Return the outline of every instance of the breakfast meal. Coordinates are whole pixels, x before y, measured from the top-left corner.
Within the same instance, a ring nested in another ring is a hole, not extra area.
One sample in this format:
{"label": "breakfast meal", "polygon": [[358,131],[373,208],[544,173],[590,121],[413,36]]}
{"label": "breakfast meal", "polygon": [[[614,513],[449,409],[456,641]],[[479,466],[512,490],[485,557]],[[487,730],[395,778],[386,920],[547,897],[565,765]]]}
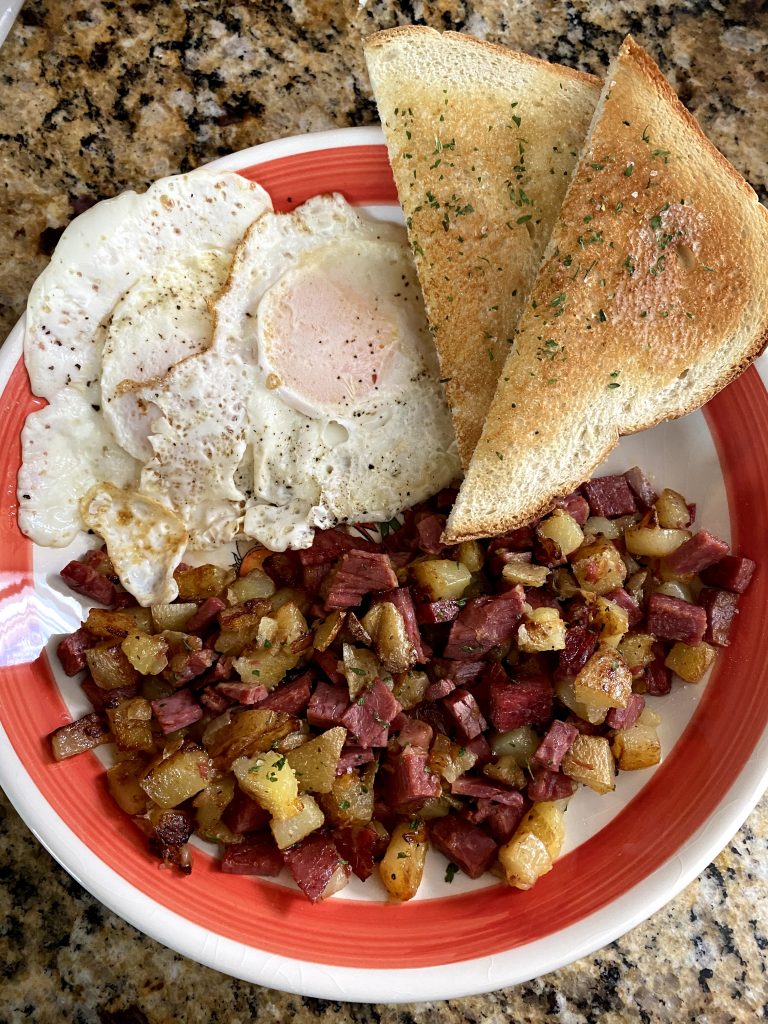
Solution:
{"label": "breakfast meal", "polygon": [[113,743],[108,789],[165,864],[192,870],[192,838],[220,845],[222,871],[270,877],[286,871],[312,903],[376,873],[389,897],[405,901],[417,894],[430,845],[447,858],[444,880],[493,872],[517,889],[529,889],[552,868],[564,842],[564,806],[580,786],[609,794],[618,773],[656,766],[662,756],[654,698],[703,680],[730,634],[756,564],[695,522],[697,507],[670,486],[660,490],[639,468],[589,479],[620,437],[696,409],[748,367],[768,338],[768,215],[747,184],[705,138],[646,53],[628,37],[604,81],[461,35],[414,27],[377,33],[364,47],[406,228],[368,216],[338,194],[316,195],[288,212],[275,212],[267,190],[236,173],[200,169],[100,204],[73,221],[30,294],[23,350],[32,390],[47,401],[24,424],[18,487],[20,529],[39,546],[66,547],[88,530],[97,540],[61,569],[62,581],[91,604],[80,628],[57,644],[62,672],[77,677],[93,711],[50,734],[56,761]]}

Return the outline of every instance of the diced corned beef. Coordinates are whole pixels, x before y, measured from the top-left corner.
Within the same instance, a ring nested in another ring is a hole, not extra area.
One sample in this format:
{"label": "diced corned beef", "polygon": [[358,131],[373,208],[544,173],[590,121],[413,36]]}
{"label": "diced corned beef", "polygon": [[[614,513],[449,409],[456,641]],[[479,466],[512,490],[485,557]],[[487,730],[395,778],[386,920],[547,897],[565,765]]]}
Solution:
{"label": "diced corned beef", "polygon": [[442,700],[442,705],[453,720],[458,737],[463,742],[469,741],[484,732],[487,728],[487,724],[472,693],[462,688],[457,688]]}
{"label": "diced corned beef", "polygon": [[105,690],[97,685],[90,675],[85,677],[81,683],[81,687],[96,711],[114,707],[123,702],[139,695],[139,683],[131,684],[111,690]]}
{"label": "diced corned beef", "polygon": [[535,770],[534,777],[529,783],[527,789],[527,794],[530,800],[534,802],[557,800],[571,796],[574,791],[573,781],[567,776],[559,772],[551,771],[545,768]]}
{"label": "diced corned beef", "polygon": [[525,725],[531,725],[545,723],[551,718],[554,693],[552,686],[546,678],[538,676],[520,678],[517,682],[506,681],[497,677],[491,682],[490,703],[490,718],[495,728],[503,732]]}
{"label": "diced corned beef", "polygon": [[387,798],[389,806],[397,811],[406,808],[419,801],[440,796],[442,791],[439,777],[428,769],[426,751],[410,745],[393,757],[389,757],[385,766],[389,779]]}
{"label": "diced corned beef", "polygon": [[99,571],[104,575],[110,575],[114,574],[114,570],[111,561],[107,552],[104,548],[95,548],[87,551],[79,561]]}
{"label": "diced corned beef", "polygon": [[375,859],[386,850],[387,840],[371,824],[360,827],[356,826],[344,827],[333,830],[332,836],[339,853],[348,863],[353,873],[364,882],[372,874]]}
{"label": "diced corned beef", "polygon": [[578,734],[578,730],[573,726],[556,719],[549,728],[533,756],[533,760],[540,765],[552,771],[559,771],[562,760]]}
{"label": "diced corned beef", "polygon": [[402,714],[397,717],[405,720],[397,724],[398,731],[397,742],[402,747],[410,746],[417,747],[423,750],[428,750],[432,741],[434,734],[432,727],[426,722]]}
{"label": "diced corned beef", "polygon": [[304,589],[313,595],[317,594],[320,587],[325,578],[333,567],[333,562],[329,562],[308,566],[303,566],[302,578]]}
{"label": "diced corned beef", "polygon": [[740,594],[745,592],[748,587],[757,564],[748,558],[732,555],[727,555],[713,565],[704,570],[701,575],[702,580],[707,586],[724,589]]}
{"label": "diced corned beef", "polygon": [[221,864],[222,871],[227,873],[274,877],[280,873],[284,865],[283,855],[277,847],[273,837],[268,833],[262,833],[242,842],[227,845]]}
{"label": "diced corned beef", "polygon": [[664,640],[675,640],[690,644],[695,644],[701,641],[707,626],[707,615],[704,609],[680,599],[656,593],[649,598],[647,610],[647,628],[656,638]]}
{"label": "diced corned beef", "polygon": [[707,620],[707,625],[704,638],[708,643],[720,646],[728,646],[730,642],[730,633],[735,617],[738,613],[737,609],[739,595],[726,590],[710,588],[705,588],[700,591],[698,602],[706,612]]}
{"label": "diced corned beef", "polygon": [[232,678],[234,670],[234,658],[226,656],[220,656],[216,662],[203,679],[198,680],[195,684],[195,687],[201,683],[208,685],[226,681]]}
{"label": "diced corned beef", "polygon": [[93,637],[82,627],[60,641],[57,647],[57,655],[64,671],[67,676],[72,676],[86,668],[87,662],[85,652],[97,644],[98,640]]}
{"label": "diced corned beef", "polygon": [[153,712],[159,723],[164,736],[192,724],[200,719],[203,714],[202,709],[189,690],[183,689],[168,697],[151,701]]}
{"label": "diced corned beef", "polygon": [[336,776],[346,774],[355,768],[371,762],[374,758],[373,751],[369,748],[365,749],[358,746],[351,745],[343,748],[336,769]]}
{"label": "diced corned beef", "polygon": [[706,530],[701,529],[686,541],[663,561],[669,571],[677,575],[685,575],[700,572],[719,561],[728,554],[729,546],[723,541],[715,537]]}
{"label": "diced corned beef", "polygon": [[629,729],[636,723],[645,706],[645,698],[639,694],[632,694],[629,699],[626,708],[611,708],[608,713],[605,720],[606,724],[611,728],[616,729]]}
{"label": "diced corned beef", "polygon": [[434,732],[447,735],[449,730],[449,724],[442,706],[438,704],[431,704],[427,702],[419,705],[410,712],[412,717],[428,723],[432,727]]}
{"label": "diced corned beef", "polygon": [[452,813],[444,817],[435,819],[429,824],[429,833],[431,841],[440,852],[473,879],[479,878],[495,861],[498,847],[495,841],[478,827]]}
{"label": "diced corned beef", "polygon": [[354,740],[362,747],[387,746],[389,725],[402,708],[392,693],[378,677],[369,689],[362,691],[343,714],[341,722],[348,730]]}
{"label": "diced corned beef", "polygon": [[165,864],[174,865],[184,872],[189,873],[192,868],[191,858],[186,845],[194,829],[194,817],[190,812],[176,808],[162,810],[152,821],[149,843],[149,849],[163,859]]}
{"label": "diced corned beef", "polygon": [[531,588],[525,588],[525,601],[533,609],[542,607],[559,608],[560,606],[557,598],[542,588],[529,587]]}
{"label": "diced corned beef", "polygon": [[601,725],[590,723],[571,712],[566,719],[566,724],[574,726],[580,734],[591,736],[601,734]]}
{"label": "diced corned beef", "polygon": [[333,577],[326,600],[325,609],[347,608],[359,604],[363,597],[369,593],[389,590],[398,586],[398,581],[387,554],[366,551],[356,548],[345,553],[342,557]]}
{"label": "diced corned beef", "polygon": [[583,496],[576,491],[570,494],[555,500],[554,507],[566,511],[581,527],[585,524],[589,516],[589,505]]}
{"label": "diced corned beef", "polygon": [[175,687],[180,687],[203,673],[212,666],[218,657],[217,653],[212,650],[204,648],[198,651],[192,651],[185,655],[180,664],[174,664],[174,672],[170,682]]}
{"label": "diced corned beef", "polygon": [[491,574],[497,576],[501,575],[505,566],[509,564],[518,563],[530,564],[533,560],[533,553],[531,550],[521,551],[513,551],[501,548],[496,550],[489,556],[486,562],[486,567]]}
{"label": "diced corned beef", "polygon": [[645,510],[655,503],[658,496],[652,484],[643,471],[638,467],[633,467],[624,474],[626,480],[642,509]]}
{"label": "diced corned beef", "polygon": [[424,694],[424,700],[433,702],[442,699],[456,689],[455,683],[451,679],[443,678],[430,683],[427,687]]}
{"label": "diced corned beef", "polygon": [[458,601],[445,599],[434,602],[419,602],[414,605],[417,623],[429,625],[445,623],[455,619],[462,607]]}
{"label": "diced corned beef", "polygon": [[347,688],[347,683],[346,678],[339,668],[339,658],[331,649],[320,651],[315,650],[312,655],[312,660],[319,665],[332,684]]}
{"label": "diced corned beef", "polygon": [[[284,712],[294,715],[300,715],[307,707],[311,698],[311,690],[314,679],[311,672],[305,672],[294,680],[281,684],[258,703],[258,708]],[[348,699],[348,692],[345,697]]]}
{"label": "diced corned beef", "polygon": [[198,699],[202,706],[215,714],[223,713],[227,708],[231,707],[234,701],[217,691],[216,687],[211,685],[205,687],[198,693]]}
{"label": "diced corned beef", "polygon": [[278,587],[294,587],[299,585],[303,577],[303,568],[299,558],[299,552],[289,550],[269,555],[263,562],[263,569]]}
{"label": "diced corned beef", "polygon": [[534,560],[539,564],[549,568],[553,568],[565,565],[567,560],[558,543],[552,539],[537,532],[534,548]]}
{"label": "diced corned beef", "polygon": [[444,653],[445,657],[460,660],[476,660],[494,647],[507,642],[513,638],[523,612],[524,594],[522,587],[518,586],[494,597],[487,596],[471,599],[453,622]]}
{"label": "diced corned beef", "polygon": [[462,661],[445,658],[434,658],[427,666],[427,672],[431,680],[436,681],[443,679],[448,679],[457,686],[470,686],[480,677],[487,666],[487,662],[479,661]]}
{"label": "diced corned beef", "polygon": [[440,554],[446,546],[441,543],[441,538],[446,522],[446,517],[438,514],[428,514],[417,519],[416,528],[418,539],[418,545],[421,551],[431,554]]}
{"label": "diced corned beef", "polygon": [[297,884],[312,903],[320,900],[337,868],[343,867],[347,876],[350,872],[349,866],[344,864],[334,843],[328,836],[316,832],[284,852],[285,862]]}
{"label": "diced corned beef", "polygon": [[520,794],[519,804],[499,804],[491,803],[491,810],[487,820],[488,826],[494,839],[501,845],[509,841],[516,831],[528,807],[528,802],[522,794]]}
{"label": "diced corned beef", "polygon": [[407,637],[413,647],[417,663],[424,663],[426,659],[419,630],[413,601],[410,589],[406,587],[398,587],[378,596],[374,603],[388,602],[392,603],[402,616]]}
{"label": "diced corned beef", "polygon": [[241,834],[258,831],[266,827],[270,819],[270,814],[253,799],[240,789],[236,788],[232,799],[225,809],[222,815],[222,820],[226,827],[236,834]]}
{"label": "diced corned beef", "polygon": [[111,606],[115,610],[120,610],[132,607],[137,607],[138,603],[133,595],[116,587],[115,590],[115,596]]}
{"label": "diced corned beef", "polygon": [[576,676],[593,654],[597,646],[597,637],[584,625],[573,625],[566,631],[565,646],[559,656],[558,674],[564,677]]}
{"label": "diced corned beef", "polygon": [[636,511],[636,505],[633,493],[625,477],[621,475],[611,475],[594,479],[584,484],[582,488],[589,505],[592,515],[606,517],[616,517],[631,514]]}
{"label": "diced corned beef", "polygon": [[665,665],[662,657],[657,657],[654,661],[647,665],[644,671],[644,676],[646,691],[649,695],[659,696],[667,694],[671,691],[672,673],[670,669]]}
{"label": "diced corned beef", "polygon": [[314,537],[312,545],[308,548],[298,551],[298,557],[302,566],[314,566],[333,562],[345,553],[354,549],[366,551],[377,551],[376,545],[359,537],[354,537],[341,530],[333,528],[325,531],[316,531]]}
{"label": "diced corned beef", "polygon": [[489,542],[487,550],[487,555],[491,555],[497,550],[502,549],[513,551],[525,551],[531,549],[534,541],[534,530],[532,526],[525,526],[512,530],[505,534],[495,537]]}
{"label": "diced corned beef", "polygon": [[192,615],[185,626],[186,633],[199,633],[211,624],[217,617],[219,612],[223,610],[227,607],[226,603],[217,597],[209,597],[204,601]]}
{"label": "diced corned beef", "polygon": [[612,601],[627,612],[629,626],[637,625],[643,618],[643,612],[638,603],[624,588],[617,588],[604,595],[608,600]]}
{"label": "diced corned beef", "polygon": [[115,597],[115,588],[112,582],[105,576],[92,567],[80,561],[72,560],[60,572],[61,577],[72,590],[105,605],[113,604]]}
{"label": "diced corned beef", "polygon": [[521,795],[519,791],[502,785],[498,783],[467,775],[462,775],[451,784],[451,794],[490,800],[503,804],[518,805],[521,799]]}
{"label": "diced corned beef", "polygon": [[216,687],[216,692],[221,694],[227,698],[244,705],[253,705],[257,704],[267,696],[267,690],[265,685],[231,681],[219,683]]}
{"label": "diced corned beef", "polygon": [[309,724],[317,728],[325,729],[340,725],[344,714],[350,705],[349,692],[346,687],[335,686],[321,681],[317,686],[309,701],[307,709],[307,717]]}
{"label": "diced corned beef", "polygon": [[479,735],[473,739],[464,743],[466,750],[475,754],[477,760],[475,765],[479,768],[493,760],[493,753],[489,744],[484,735]]}

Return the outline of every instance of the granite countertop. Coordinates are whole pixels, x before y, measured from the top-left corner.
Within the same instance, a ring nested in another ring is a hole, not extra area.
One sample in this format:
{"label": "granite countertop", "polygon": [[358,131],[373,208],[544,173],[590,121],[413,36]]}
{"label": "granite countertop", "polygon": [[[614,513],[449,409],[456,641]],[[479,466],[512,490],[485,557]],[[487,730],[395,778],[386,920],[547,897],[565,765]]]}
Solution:
{"label": "granite countertop", "polygon": [[[376,29],[411,21],[465,31],[600,74],[627,30],[650,50],[711,138],[754,185],[764,202],[768,196],[765,127],[768,122],[768,12],[765,4],[724,0],[650,3],[646,0],[465,0],[401,3],[313,0],[254,3],[217,0],[28,0],[0,55],[0,260],[0,338],[22,313],[27,292],[68,220],[93,201],[264,140],[310,131],[377,121],[361,54],[360,36]],[[141,935],[90,896],[48,856],[2,796],[0,816],[0,1022],[73,1020],[85,1024],[164,1024],[168,1022],[381,1021],[387,1024],[422,1024],[438,1013],[444,1022],[551,1021],[701,1021],[710,1024],[768,1019],[768,798],[764,800],[718,858],[668,906],[600,953],[525,985],[480,997],[401,1007],[347,1005],[291,996],[234,980],[189,961]]]}

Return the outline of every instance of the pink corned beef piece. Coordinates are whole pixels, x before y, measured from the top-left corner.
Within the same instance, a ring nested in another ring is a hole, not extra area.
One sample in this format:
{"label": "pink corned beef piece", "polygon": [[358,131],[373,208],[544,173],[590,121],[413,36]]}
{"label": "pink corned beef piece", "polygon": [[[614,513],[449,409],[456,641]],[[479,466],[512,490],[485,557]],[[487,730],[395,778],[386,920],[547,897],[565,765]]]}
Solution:
{"label": "pink corned beef piece", "polygon": [[185,689],[179,691],[168,697],[150,701],[153,712],[159,723],[164,736],[192,724],[200,719],[203,714],[202,709],[189,690]]}
{"label": "pink corned beef piece", "polygon": [[643,613],[637,601],[623,588],[617,588],[604,595],[607,599],[612,601],[627,612],[629,626],[637,625],[643,618]]}
{"label": "pink corned beef piece", "polygon": [[267,690],[263,685],[232,681],[219,683],[216,687],[216,692],[238,703],[245,705],[253,705],[257,704],[267,696]]}
{"label": "pink corned beef piece", "polygon": [[364,882],[373,873],[374,859],[386,849],[387,841],[370,825],[360,827],[351,826],[336,829],[333,833],[333,839],[339,853],[348,863],[353,873]]}
{"label": "pink corned beef piece", "polygon": [[233,798],[226,807],[222,815],[222,821],[233,833],[240,834],[258,831],[266,827],[270,819],[270,814],[255,801],[240,789],[236,788]]}
{"label": "pink corned beef piece", "polygon": [[216,597],[210,597],[205,600],[192,615],[186,624],[185,629],[186,633],[196,633],[201,631],[210,625],[217,617],[219,612],[225,609],[228,606],[223,601]]}
{"label": "pink corned beef piece", "polygon": [[524,594],[522,587],[518,586],[497,596],[488,596],[471,599],[453,622],[444,653],[445,657],[461,660],[477,660],[494,647],[510,641],[513,637],[523,612]]}
{"label": "pink corned beef piece", "polygon": [[369,689],[361,693],[349,706],[342,716],[341,721],[357,744],[363,747],[386,746],[388,739],[388,731],[391,722],[402,708],[392,693],[378,677]]}
{"label": "pink corned beef piece", "polygon": [[429,833],[431,841],[442,854],[473,879],[479,878],[495,861],[498,847],[495,841],[478,827],[452,813],[444,817],[435,819],[429,824]]}
{"label": "pink corned beef piece", "polygon": [[584,625],[573,625],[566,632],[565,647],[560,653],[559,658],[558,675],[564,678],[575,676],[584,666],[594,652],[597,646],[597,637]]}
{"label": "pink corned beef piece", "polygon": [[373,603],[389,602],[393,604],[400,613],[404,622],[406,634],[413,647],[416,663],[423,663],[426,659],[418,626],[416,614],[410,589],[406,587],[399,587],[388,591],[377,597]]}
{"label": "pink corned beef piece", "polygon": [[552,771],[559,771],[562,760],[578,734],[578,730],[573,726],[557,720],[552,723],[533,756],[533,760],[538,764]]}
{"label": "pink corned beef piece", "polygon": [[546,678],[538,676],[520,678],[517,682],[505,681],[499,677],[492,680],[490,698],[490,718],[496,729],[503,732],[524,725],[533,725],[547,722],[551,718],[554,694],[553,688]]}
{"label": "pink corned beef piece", "polygon": [[575,492],[555,500],[554,507],[566,511],[581,527],[585,524],[589,516],[589,506],[586,500],[581,494]]}
{"label": "pink corned beef piece", "polygon": [[325,609],[348,608],[359,604],[363,597],[369,593],[389,590],[398,587],[398,581],[387,555],[355,548],[347,552],[343,555],[333,578],[326,600]]}
{"label": "pink corned beef piece", "polygon": [[479,735],[473,739],[464,743],[465,748],[476,755],[477,759],[476,764],[478,768],[493,760],[493,753],[487,740],[484,735]]}
{"label": "pink corned beef piece", "polygon": [[308,548],[298,551],[298,557],[302,566],[314,566],[333,562],[345,553],[354,549],[365,551],[377,551],[376,546],[360,537],[354,537],[337,528],[333,528],[325,531],[316,531],[314,537],[312,545]]}
{"label": "pink corned beef piece", "polygon": [[452,621],[456,618],[462,608],[457,600],[444,599],[434,602],[419,602],[414,605],[417,622],[421,624],[431,625],[444,623]]}
{"label": "pink corned beef piece", "polygon": [[431,681],[437,681],[441,679],[448,679],[457,686],[464,686],[469,687],[477,681],[487,667],[487,663],[483,661],[474,661],[456,660],[445,658],[433,658],[427,668],[427,672]]}
{"label": "pink corned beef piece", "polygon": [[636,511],[636,503],[631,489],[624,476],[616,475],[597,478],[585,483],[582,488],[593,516],[616,517],[631,514]]}
{"label": "pink corned beef piece", "polygon": [[336,769],[336,775],[339,776],[346,774],[355,768],[371,762],[374,758],[373,751],[369,748],[363,748],[358,746],[351,745],[343,747]]}
{"label": "pink corned beef piece", "polygon": [[453,721],[460,740],[467,741],[472,740],[487,729],[487,724],[473,695],[468,691],[461,688],[457,688],[443,700],[443,706]]}
{"label": "pink corned beef piece", "polygon": [[720,588],[740,594],[745,592],[748,587],[757,564],[748,558],[731,555],[727,555],[702,572],[702,581],[709,587]]}
{"label": "pink corned beef piece", "polygon": [[658,496],[653,486],[642,470],[638,467],[633,467],[624,474],[626,481],[644,511],[656,502]]}
{"label": "pink corned beef piece", "polygon": [[423,552],[431,554],[440,554],[445,546],[441,541],[441,537],[446,521],[446,517],[439,514],[431,514],[417,518],[416,529],[418,539],[418,546]]}
{"label": "pink corned beef piece", "polygon": [[616,729],[629,729],[636,723],[642,712],[645,706],[645,701],[644,697],[638,694],[632,694],[629,699],[626,708],[611,708],[608,713],[605,720],[606,724],[611,728]]}
{"label": "pink corned beef piece", "polygon": [[319,665],[332,684],[343,687],[347,686],[346,678],[339,668],[339,659],[337,654],[330,650],[324,651],[314,651],[312,656],[315,663]]}
{"label": "pink corned beef piece", "polygon": [[105,690],[98,686],[89,675],[84,678],[80,685],[96,711],[115,707],[124,701],[136,697],[139,693],[139,683],[131,684],[111,690]]}
{"label": "pink corned beef piece", "polygon": [[202,706],[215,714],[222,713],[235,702],[223,694],[217,691],[215,686],[207,685],[200,692],[198,698]]}
{"label": "pink corned beef piece", "polygon": [[519,791],[506,787],[499,783],[493,782],[477,777],[466,775],[462,775],[451,784],[451,794],[489,800],[502,804],[518,805],[521,798]]}
{"label": "pink corned beef piece", "polygon": [[735,617],[738,613],[737,607],[740,595],[728,591],[711,588],[705,588],[700,591],[698,602],[705,611],[707,618],[707,626],[704,637],[706,642],[720,646],[728,646],[730,642],[730,633]]}
{"label": "pink corned beef piece", "polygon": [[439,777],[428,769],[426,750],[410,746],[387,760],[386,770],[389,775],[388,796],[388,805],[395,810],[404,809],[417,802],[439,796],[442,791]]}
{"label": "pink corned beef piece", "polygon": [[665,564],[671,572],[678,575],[683,575],[700,572],[719,561],[729,553],[729,546],[723,541],[715,537],[706,530],[700,530],[665,558]]}
{"label": "pink corned beef piece", "polygon": [[106,605],[113,605],[115,598],[115,588],[112,582],[105,576],[89,565],[77,560],[72,560],[59,572],[62,578],[72,590],[100,603]]}
{"label": "pink corned beef piece", "polygon": [[528,807],[528,803],[523,795],[519,793],[520,797],[519,805],[507,804],[503,805],[493,804],[487,822],[493,837],[500,845],[509,841],[517,830]]}
{"label": "pink corned beef piece", "polygon": [[679,641],[689,644],[695,644],[701,641],[707,626],[707,615],[704,609],[677,598],[655,593],[649,598],[647,614],[647,628],[657,639]]}
{"label": "pink corned beef piece", "polygon": [[270,833],[262,833],[240,843],[227,845],[221,864],[222,871],[227,873],[274,877],[280,873],[284,865],[283,856]]}
{"label": "pink corned beef piece", "polygon": [[404,720],[397,723],[398,732],[397,739],[398,744],[404,748],[408,746],[416,747],[425,751],[429,749],[434,733],[432,727],[426,722],[402,714],[397,717]]}
{"label": "pink corned beef piece", "polygon": [[572,795],[574,791],[573,781],[567,776],[559,772],[550,771],[544,767],[535,771],[533,780],[528,783],[527,794],[530,800],[534,802],[558,800]]}
{"label": "pink corned beef piece", "polygon": [[335,686],[321,681],[317,686],[309,701],[307,709],[307,718],[310,724],[316,728],[327,729],[341,724],[343,716],[350,704],[349,697],[349,690],[345,687]]}
{"label": "pink corned beef piece", "polygon": [[311,902],[318,902],[322,897],[336,869],[342,867],[346,876],[350,874],[349,864],[344,864],[334,843],[328,836],[315,832],[284,852],[285,862],[297,884]]}
{"label": "pink corned beef piece", "polygon": [[443,678],[429,684],[426,689],[424,695],[424,700],[432,702],[439,700],[449,695],[456,687],[455,683],[451,680],[447,678]]}
{"label": "pink corned beef piece", "polygon": [[525,526],[514,529],[505,534],[496,537],[489,541],[486,554],[490,555],[498,550],[519,551],[531,550],[534,539],[534,530],[532,526]]}
{"label": "pink corned beef piece", "polygon": [[646,690],[649,695],[659,696],[669,693],[671,689],[672,677],[672,672],[664,663],[664,655],[661,654],[645,668],[644,675]]}
{"label": "pink corned beef piece", "polygon": [[325,578],[333,566],[333,562],[326,562],[315,565],[303,566],[302,575],[303,587],[312,594],[316,594]]}
{"label": "pink corned beef piece", "polygon": [[170,680],[172,686],[178,688],[195,678],[201,675],[214,664],[219,656],[212,650],[204,648],[199,651],[190,652],[183,657],[181,664],[175,664],[173,675]]}
{"label": "pink corned beef piece", "polygon": [[81,627],[60,641],[57,647],[57,655],[64,671],[67,676],[73,676],[87,667],[85,652],[96,645],[98,641],[92,637],[85,629]]}
{"label": "pink corned beef piece", "polygon": [[285,712],[294,715],[298,715],[306,709],[311,699],[311,690],[314,679],[311,672],[305,672],[294,680],[280,685],[258,703],[259,708]]}

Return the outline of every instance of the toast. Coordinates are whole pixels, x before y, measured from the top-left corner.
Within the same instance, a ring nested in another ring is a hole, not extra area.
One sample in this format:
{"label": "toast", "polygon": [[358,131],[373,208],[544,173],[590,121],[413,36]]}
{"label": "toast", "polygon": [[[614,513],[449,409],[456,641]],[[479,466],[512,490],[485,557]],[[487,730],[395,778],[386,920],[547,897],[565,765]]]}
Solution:
{"label": "toast", "polygon": [[387,30],[369,37],[365,44],[366,59],[440,363],[462,463],[466,467],[477,442],[528,291],[531,286],[599,96],[600,82],[594,77],[463,35],[414,26]]}
{"label": "toast", "polygon": [[524,524],[552,507],[554,499],[581,484],[617,443],[619,437],[695,410],[746,369],[768,341],[768,213],[748,184],[706,138],[646,52],[628,36],[611,68],[585,145],[500,379],[483,431],[444,533],[446,543],[497,534]]}

